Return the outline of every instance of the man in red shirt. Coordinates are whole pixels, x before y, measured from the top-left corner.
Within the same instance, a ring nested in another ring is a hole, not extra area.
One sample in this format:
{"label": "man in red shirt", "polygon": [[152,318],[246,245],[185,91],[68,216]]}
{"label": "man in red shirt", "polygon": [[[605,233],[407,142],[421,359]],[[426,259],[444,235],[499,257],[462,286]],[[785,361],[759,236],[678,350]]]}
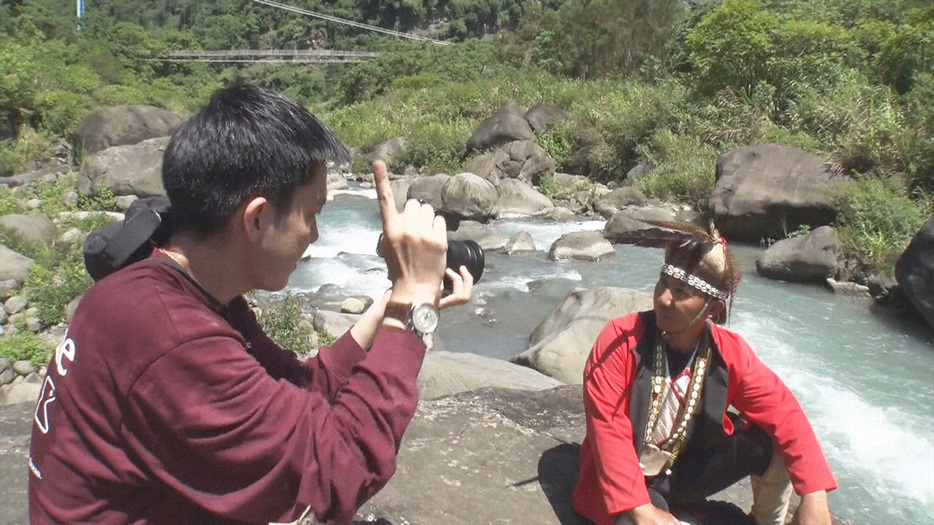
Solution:
{"label": "man in red shirt", "polygon": [[349,159],[341,142],[307,110],[270,91],[249,85],[223,89],[175,134],[165,152],[162,179],[173,208],[173,234],[168,244],[146,259],[100,280],[86,293],[52,359],[36,412],[30,452],[29,502],[31,523],[171,524],[260,523],[292,521],[308,507],[320,522],[349,523],[358,507],[385,485],[395,470],[395,454],[417,404],[416,377],[427,349],[422,339],[436,328],[438,308],[469,301],[473,283],[467,270],[447,273],[454,283],[454,293],[441,300],[447,240],[444,221],[428,206],[410,200],[401,213],[396,210],[384,164],[375,163],[374,172],[384,231],[381,249],[394,285],[345,335],[306,363],[274,344],[263,332],[243,296],[248,290],[282,290],[308,245],[318,238],[316,219],[326,201],[326,162]]}
{"label": "man in red shirt", "polygon": [[831,525],[826,493],[837,485],[807,418],[791,391],[763,364],[740,336],[717,325],[724,322],[740,279],[739,265],[717,232],[666,223],[665,228],[685,228],[682,237],[667,244],[665,258],[655,290],[653,311],[628,315],[611,321],[599,335],[585,367],[583,387],[587,429],[580,456],[580,476],[572,496],[575,510],[598,525],[680,525],[673,507],[687,507],[752,474],[754,522],[759,525],[784,525],[792,489],[803,497],[792,522],[801,525]]}

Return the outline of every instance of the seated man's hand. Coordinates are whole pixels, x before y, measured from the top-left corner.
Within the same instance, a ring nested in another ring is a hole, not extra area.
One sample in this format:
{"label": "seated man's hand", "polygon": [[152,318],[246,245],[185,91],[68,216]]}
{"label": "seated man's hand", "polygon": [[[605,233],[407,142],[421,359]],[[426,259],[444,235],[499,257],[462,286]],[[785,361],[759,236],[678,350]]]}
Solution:
{"label": "seated man's hand", "polygon": [[795,513],[792,521],[792,525],[831,525],[832,521],[826,491],[818,491],[801,496],[801,501]]}
{"label": "seated man's hand", "polygon": [[631,510],[620,514],[615,522],[615,525],[681,525],[681,521],[671,514],[649,503],[642,505]]}

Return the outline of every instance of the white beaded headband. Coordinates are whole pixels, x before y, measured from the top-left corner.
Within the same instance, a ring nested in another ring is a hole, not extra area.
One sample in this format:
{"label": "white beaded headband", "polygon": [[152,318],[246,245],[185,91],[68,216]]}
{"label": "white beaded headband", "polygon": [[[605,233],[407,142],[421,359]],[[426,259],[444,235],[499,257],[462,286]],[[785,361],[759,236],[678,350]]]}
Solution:
{"label": "white beaded headband", "polygon": [[682,269],[665,262],[661,267],[661,272],[665,274],[673,277],[704,293],[724,301],[728,300],[731,295],[727,292],[722,291],[706,282],[705,280],[687,273]]}

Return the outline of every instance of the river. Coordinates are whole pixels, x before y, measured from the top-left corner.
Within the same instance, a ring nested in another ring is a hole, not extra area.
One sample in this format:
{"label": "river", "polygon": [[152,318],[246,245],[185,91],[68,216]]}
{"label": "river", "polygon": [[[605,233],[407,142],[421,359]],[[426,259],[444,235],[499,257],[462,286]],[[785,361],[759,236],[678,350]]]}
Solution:
{"label": "river", "polygon": [[[853,525],[934,524],[934,336],[930,330],[869,306],[868,300],[836,295],[822,287],[792,284],[764,279],[755,274],[755,260],[762,248],[747,246],[733,246],[744,270],[729,328],[741,334],[796,395],[809,416],[841,488],[829,494],[832,511]],[[444,312],[436,340],[439,348],[508,359],[527,349],[531,331],[576,287],[616,286],[651,292],[662,260],[661,250],[617,245],[615,257],[599,262],[551,262],[546,253],[552,242],[565,232],[603,229],[603,220],[556,222],[517,218],[496,220],[488,226],[507,237],[524,230],[531,234],[539,251],[516,255],[486,253],[487,265],[470,304]],[[377,296],[388,287],[384,263],[374,253],[381,223],[373,189],[358,189],[337,193],[319,217],[320,240],[308,249],[309,260],[301,262],[290,280],[289,291],[297,293],[312,291],[329,282],[349,292]]]}

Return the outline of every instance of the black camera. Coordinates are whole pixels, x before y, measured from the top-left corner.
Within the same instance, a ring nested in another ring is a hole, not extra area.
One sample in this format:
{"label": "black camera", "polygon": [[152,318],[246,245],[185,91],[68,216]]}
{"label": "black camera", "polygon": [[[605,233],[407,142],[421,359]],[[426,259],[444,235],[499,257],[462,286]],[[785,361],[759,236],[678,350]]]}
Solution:
{"label": "black camera", "polygon": [[[485,267],[485,258],[483,250],[479,244],[471,239],[462,241],[448,241],[446,267],[458,272],[460,267],[464,266],[472,276],[475,283],[479,282]],[[435,214],[445,217],[447,231],[455,231],[459,228],[460,217],[451,213],[437,210]],[[452,282],[445,276],[443,283],[443,291],[445,295],[452,293]],[[381,233],[377,246],[377,254],[381,256],[380,249],[382,238]]]}

